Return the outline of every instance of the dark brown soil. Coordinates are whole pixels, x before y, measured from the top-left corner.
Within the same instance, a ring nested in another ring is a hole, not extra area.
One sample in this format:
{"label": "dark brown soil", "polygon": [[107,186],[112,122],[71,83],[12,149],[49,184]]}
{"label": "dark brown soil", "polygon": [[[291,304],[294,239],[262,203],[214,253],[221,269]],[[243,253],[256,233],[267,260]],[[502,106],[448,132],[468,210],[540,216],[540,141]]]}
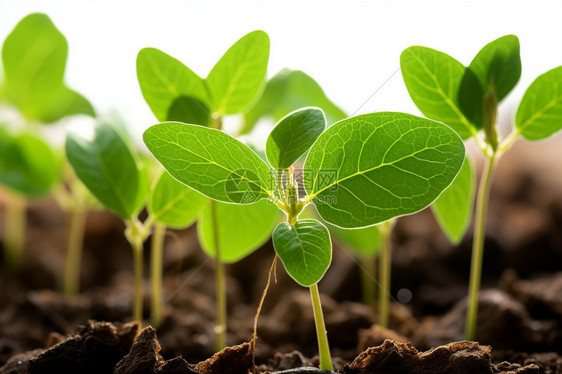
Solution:
{"label": "dark brown soil", "polygon": [[[552,175],[545,177],[526,161],[505,158],[500,165],[492,192],[488,221],[477,339],[481,345],[462,341],[466,304],[471,237],[469,233],[458,248],[451,246],[438,228],[429,210],[399,219],[393,240],[392,296],[404,287],[414,295],[410,302],[393,301],[389,331],[378,327],[373,309],[360,303],[360,272],[352,255],[336,245],[331,269],[319,285],[335,369],[339,373],[562,373],[562,182]],[[117,218],[105,212],[92,212],[88,218],[81,284],[83,293],[71,300],[60,294],[67,216],[51,201],[32,202],[28,212],[28,231],[25,266],[16,277],[0,272],[0,373],[246,373],[252,364],[248,342],[252,338],[253,317],[267,278],[267,271],[273,258],[273,249],[270,243],[238,264],[228,266],[228,349],[213,357],[215,316],[213,263],[198,248],[195,228],[169,233],[165,256],[165,318],[157,330],[148,327],[133,341],[141,326],[129,322],[132,288],[132,253],[123,237],[123,225]],[[278,282],[271,287],[260,318],[255,355],[258,372],[273,371],[299,373],[319,373],[315,330],[308,291],[296,285],[280,266],[277,270]],[[150,320],[150,303],[146,283],[145,320]],[[0,211],[0,228],[4,218]]]}

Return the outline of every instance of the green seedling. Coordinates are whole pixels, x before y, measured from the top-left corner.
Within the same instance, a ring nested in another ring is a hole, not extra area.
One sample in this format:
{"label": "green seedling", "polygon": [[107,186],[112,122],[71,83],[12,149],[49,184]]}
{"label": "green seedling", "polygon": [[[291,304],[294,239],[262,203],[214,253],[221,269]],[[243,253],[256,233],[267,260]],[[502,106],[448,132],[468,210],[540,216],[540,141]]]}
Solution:
{"label": "green seedling", "polygon": [[[162,252],[166,228],[183,228],[193,224],[207,200],[201,195],[170,177],[167,173],[162,173],[158,178],[153,189],[149,191],[148,184],[147,168],[133,147],[126,133],[120,128],[103,123],[96,126],[93,136],[83,133],[72,133],[67,137],[66,146],[67,156],[77,176],[89,190],[105,207],[123,218],[126,225],[125,235],[133,250],[135,281],[135,289],[133,307],[133,318],[138,321],[142,321],[143,244],[153,230],[153,235],[151,259],[152,322],[156,327],[162,320]],[[143,223],[139,220],[138,215],[148,198],[147,208],[149,215]]]}
{"label": "green seedling", "polygon": [[[262,31],[253,31],[237,41],[218,61],[204,80],[178,60],[154,48],[145,48],[140,51],[137,58],[137,74],[141,90],[147,103],[159,121],[179,121],[222,129],[223,116],[245,112],[257,99],[261,91],[267,68],[269,53],[269,37]],[[218,351],[226,346],[227,318],[226,288],[224,270],[224,264],[238,261],[260,247],[270,236],[279,219],[278,209],[264,201],[250,205],[234,205],[204,198],[206,203],[199,216],[197,228],[201,245],[205,253],[215,260],[217,311],[217,322],[216,329],[217,336],[216,347]]]}
{"label": "green seedling", "polygon": [[[377,281],[373,278],[377,272],[376,258],[380,255],[378,270],[380,277],[378,285],[382,289],[378,293],[378,323],[384,327],[388,327],[390,303],[391,263],[392,248],[391,243],[392,229],[394,225],[394,220],[379,226],[360,229],[346,230],[327,224],[335,238],[341,240],[347,248],[351,250],[359,260],[361,265],[362,292],[364,303],[372,305],[377,297]],[[282,118],[282,114],[293,110],[301,106],[311,105],[321,107],[326,113],[328,125],[346,117],[345,113],[327,97],[317,82],[303,72],[284,69],[270,80],[266,86],[263,96],[253,108],[245,114],[245,121],[242,133],[250,131],[260,119],[271,118],[276,121]],[[463,181],[464,177],[457,177],[453,183],[431,206],[435,209],[445,206],[458,196],[455,185]],[[457,221],[462,221],[457,226],[467,223],[461,219],[467,216],[467,210],[451,212],[447,210],[440,209],[441,215],[446,216],[453,235],[460,235],[454,231],[460,229],[452,224]],[[455,201],[460,208],[469,205],[470,201]],[[460,173],[465,174],[468,166],[464,166]]]}
{"label": "green seedling", "polygon": [[[35,124],[50,124],[70,115],[79,114],[94,115],[94,110],[86,99],[66,86],[63,81],[68,49],[67,40],[46,15],[37,13],[24,17],[5,40],[2,50],[2,59],[4,71],[4,80],[0,88],[0,101],[16,107],[26,121],[27,129],[20,134],[12,136],[3,136],[5,142],[12,142],[2,149],[7,153],[2,159],[4,170],[2,178],[3,184],[18,192],[9,194],[6,203],[5,252],[10,266],[16,269],[21,261],[26,224],[25,215],[26,199],[43,196],[53,191],[63,190],[61,183],[62,159],[55,156],[57,152],[51,149],[48,144],[36,136],[29,134]],[[67,204],[63,205],[71,215],[68,248],[64,282],[64,287],[67,294],[76,292],[78,287],[78,273],[75,269],[79,269],[85,215],[83,194],[74,192],[80,190],[75,179],[66,180],[71,192],[65,194]]]}
{"label": "green seedling", "polygon": [[[324,220],[333,225],[344,228],[355,228],[371,226],[398,216],[415,212],[429,205],[452,181],[460,169],[464,156],[464,145],[455,132],[441,123],[401,113],[374,113],[342,120],[326,130],[326,118],[319,108],[305,108],[291,113],[279,121],[266,142],[267,163],[244,144],[223,132],[205,127],[177,122],[164,122],[151,127],[143,133],[145,143],[154,156],[174,178],[214,200],[230,204],[255,204],[265,200],[267,204],[276,206],[287,215],[287,222],[279,224],[273,232],[273,245],[288,274],[300,284],[310,289],[318,339],[321,369],[332,369],[329,347],[321,307],[318,285],[331,262],[331,243],[328,229],[316,219],[297,219],[306,205],[313,203]],[[301,196],[292,165],[307,151],[303,182],[306,193]]]}
{"label": "green seedling", "polygon": [[127,227],[125,233],[126,237],[133,249],[135,280],[135,293],[133,307],[133,319],[140,321],[142,317],[142,249],[143,243],[148,234],[148,230],[139,222],[137,215],[143,206],[148,192],[148,180],[138,156],[123,132],[119,128],[106,124],[99,124],[95,129],[93,134],[73,132],[68,134],[66,141],[66,151],[67,157],[76,175],[89,190],[104,206],[124,219]]}
{"label": "green seedling", "polygon": [[31,198],[39,198],[48,195],[52,189],[60,180],[62,160],[43,139],[29,132],[13,133],[0,126],[0,183],[3,187],[6,205],[4,235],[4,253],[7,269],[17,270],[21,265],[23,258],[23,254],[26,220],[26,199]]}
{"label": "green seedling", "polygon": [[[495,167],[503,153],[521,136],[529,140],[539,140],[549,137],[562,128],[562,66],[553,69],[538,77],[527,89],[516,112],[515,125],[510,134],[500,140],[496,122],[498,104],[506,97],[519,80],[521,73],[520,46],[518,38],[513,35],[507,35],[493,41],[482,48],[467,67],[446,54],[429,48],[416,46],[406,49],[401,56],[401,70],[410,96],[421,111],[428,117],[449,124],[465,141],[472,137],[484,156],[486,161],[477,195],[472,254],[468,309],[465,330],[466,340],[475,339],[482,262],[488,197]],[[458,241],[468,226],[472,210],[472,197],[476,181],[469,162],[465,162],[465,166],[453,184],[448,195],[444,195],[434,211],[451,239]]]}

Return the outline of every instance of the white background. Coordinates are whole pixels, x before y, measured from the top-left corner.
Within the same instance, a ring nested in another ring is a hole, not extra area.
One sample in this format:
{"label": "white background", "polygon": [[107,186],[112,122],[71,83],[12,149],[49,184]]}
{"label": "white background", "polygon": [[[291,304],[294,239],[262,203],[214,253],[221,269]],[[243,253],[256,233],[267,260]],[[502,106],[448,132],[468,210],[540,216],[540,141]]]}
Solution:
{"label": "white background", "polygon": [[445,51],[466,65],[482,46],[500,36],[513,32],[520,38],[523,70],[520,82],[501,107],[500,122],[508,122],[526,87],[540,74],[562,63],[562,1],[345,1],[227,1],[192,1],[168,0],[164,1],[78,0],[0,0],[0,41],[4,39],[22,17],[32,12],[46,12],[69,41],[69,53],[66,74],[67,84],[86,96],[102,114],[115,109],[139,137],[142,130],[157,122],[142,98],[136,77],[135,61],[138,51],[144,47],[156,47],[179,59],[203,77],[229,46],[246,33],[256,29],[266,30],[271,39],[269,78],[284,67],[303,70],[317,80],[331,99],[349,114],[393,110],[420,114],[409,98],[399,70],[399,57],[402,50],[412,45],[422,45]]}

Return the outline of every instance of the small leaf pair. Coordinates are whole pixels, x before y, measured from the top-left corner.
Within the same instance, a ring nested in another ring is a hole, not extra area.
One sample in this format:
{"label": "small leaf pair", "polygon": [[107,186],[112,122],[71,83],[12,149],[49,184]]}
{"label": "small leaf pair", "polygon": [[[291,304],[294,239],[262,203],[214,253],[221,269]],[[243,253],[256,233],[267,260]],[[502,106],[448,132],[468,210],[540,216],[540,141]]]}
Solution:
{"label": "small leaf pair", "polygon": [[216,64],[204,80],[178,60],[155,48],[145,48],[140,51],[137,58],[137,75],[144,98],[159,121],[174,120],[211,126],[213,112],[220,116],[239,113],[252,104],[260,90],[266,73],[269,54],[269,39],[266,33],[258,30],[248,34],[236,42],[222,57]]}

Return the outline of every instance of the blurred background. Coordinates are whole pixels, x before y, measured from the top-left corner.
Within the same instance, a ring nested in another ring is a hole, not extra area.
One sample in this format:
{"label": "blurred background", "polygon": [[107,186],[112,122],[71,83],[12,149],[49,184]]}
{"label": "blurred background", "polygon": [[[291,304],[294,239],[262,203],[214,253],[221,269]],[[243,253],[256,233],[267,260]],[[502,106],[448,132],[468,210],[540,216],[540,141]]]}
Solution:
{"label": "blurred background", "polygon": [[140,138],[141,131],[157,121],[142,98],[136,75],[135,62],[138,51],[144,47],[156,47],[175,57],[204,77],[227,48],[247,32],[257,29],[265,30],[272,39],[268,78],[285,67],[302,70],[313,77],[324,89],[329,98],[349,115],[387,110],[420,114],[408,95],[399,70],[399,57],[402,50],[412,45],[423,45],[446,52],[466,65],[483,45],[505,34],[516,34],[521,41],[522,74],[518,85],[502,105],[499,122],[511,122],[513,107],[517,106],[526,88],[540,74],[562,63],[562,2],[558,1],[372,1],[262,1],[258,0],[230,1],[203,1],[181,0],[147,1],[100,0],[93,2],[66,0],[43,1],[35,0],[0,0],[0,40],[4,40],[20,19],[31,12],[45,12],[69,41],[69,55],[66,72],[66,83],[89,99],[99,113],[117,112],[133,130],[135,137]]}

